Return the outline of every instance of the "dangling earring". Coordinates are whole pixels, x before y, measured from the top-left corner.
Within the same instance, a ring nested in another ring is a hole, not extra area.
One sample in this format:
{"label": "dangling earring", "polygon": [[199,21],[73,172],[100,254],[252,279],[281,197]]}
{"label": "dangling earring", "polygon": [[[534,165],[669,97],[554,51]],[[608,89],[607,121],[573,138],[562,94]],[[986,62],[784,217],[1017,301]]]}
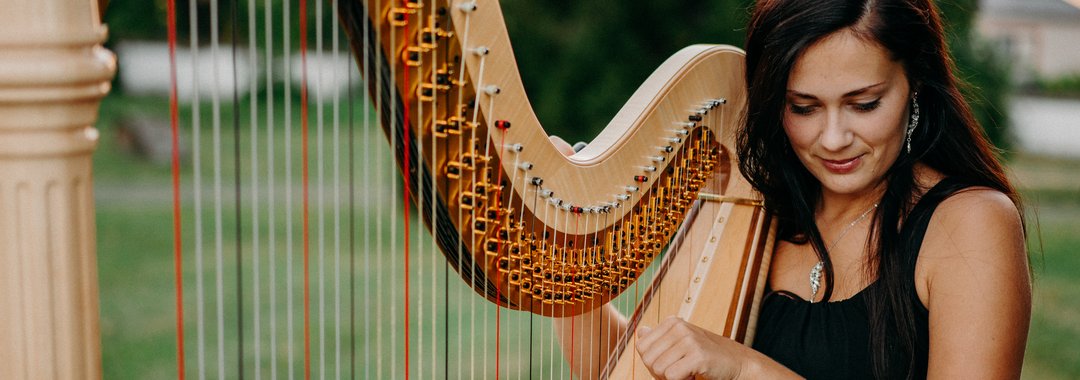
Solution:
{"label": "dangling earring", "polygon": [[912,103],[912,111],[909,124],[906,129],[906,150],[910,155],[911,149],[911,143],[912,135],[917,126],[919,121],[920,113],[919,105],[917,101],[917,92],[914,92],[911,99]]}

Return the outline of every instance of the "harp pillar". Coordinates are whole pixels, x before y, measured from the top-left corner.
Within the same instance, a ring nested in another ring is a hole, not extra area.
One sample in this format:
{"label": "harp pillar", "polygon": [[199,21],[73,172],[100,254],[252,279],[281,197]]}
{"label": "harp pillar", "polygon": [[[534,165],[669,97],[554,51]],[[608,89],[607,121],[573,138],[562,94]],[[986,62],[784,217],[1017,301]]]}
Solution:
{"label": "harp pillar", "polygon": [[101,46],[107,31],[100,21],[99,4],[93,0],[0,0],[0,101],[0,379],[100,379],[101,364],[95,228],[92,191],[91,156],[97,144],[98,132],[93,128],[101,99],[107,94],[115,69],[115,57]]}

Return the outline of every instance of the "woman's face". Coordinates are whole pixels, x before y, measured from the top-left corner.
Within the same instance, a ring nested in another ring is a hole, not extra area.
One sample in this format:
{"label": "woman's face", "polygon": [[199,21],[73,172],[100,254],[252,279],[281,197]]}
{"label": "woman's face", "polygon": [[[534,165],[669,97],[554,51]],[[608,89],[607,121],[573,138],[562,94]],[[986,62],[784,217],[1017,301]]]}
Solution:
{"label": "woman's face", "polygon": [[789,77],[784,115],[784,129],[795,152],[802,163],[821,183],[823,193],[839,195],[861,195],[873,190],[881,183],[887,170],[896,160],[904,143],[910,97],[908,81],[902,64],[891,60],[888,52],[876,43],[866,42],[846,30],[830,35],[808,48],[797,61]]}

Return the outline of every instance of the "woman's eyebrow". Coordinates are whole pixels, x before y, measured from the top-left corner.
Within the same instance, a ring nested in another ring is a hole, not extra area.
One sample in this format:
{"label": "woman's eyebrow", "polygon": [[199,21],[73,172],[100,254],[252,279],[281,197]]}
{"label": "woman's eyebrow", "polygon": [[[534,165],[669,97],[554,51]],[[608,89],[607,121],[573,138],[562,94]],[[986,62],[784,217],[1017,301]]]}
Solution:
{"label": "woman's eyebrow", "polygon": [[[886,82],[880,82],[875,84],[864,87],[845,93],[842,97],[846,98],[860,95],[866,92],[877,88],[884,85]],[[809,94],[790,89],[787,90],[788,94],[793,97],[798,98],[810,100],[815,100],[819,99],[816,96]]]}

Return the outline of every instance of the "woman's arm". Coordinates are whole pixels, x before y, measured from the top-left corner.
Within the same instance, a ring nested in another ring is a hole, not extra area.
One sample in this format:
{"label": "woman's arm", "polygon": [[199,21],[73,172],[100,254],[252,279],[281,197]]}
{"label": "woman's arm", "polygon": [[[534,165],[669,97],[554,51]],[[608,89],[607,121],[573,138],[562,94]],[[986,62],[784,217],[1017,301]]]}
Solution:
{"label": "woman's arm", "polygon": [[942,202],[928,226],[916,270],[916,286],[920,298],[929,310],[929,378],[1015,379],[1020,377],[1031,312],[1031,287],[1022,221],[1016,207],[1006,195],[986,188],[959,193]]}

